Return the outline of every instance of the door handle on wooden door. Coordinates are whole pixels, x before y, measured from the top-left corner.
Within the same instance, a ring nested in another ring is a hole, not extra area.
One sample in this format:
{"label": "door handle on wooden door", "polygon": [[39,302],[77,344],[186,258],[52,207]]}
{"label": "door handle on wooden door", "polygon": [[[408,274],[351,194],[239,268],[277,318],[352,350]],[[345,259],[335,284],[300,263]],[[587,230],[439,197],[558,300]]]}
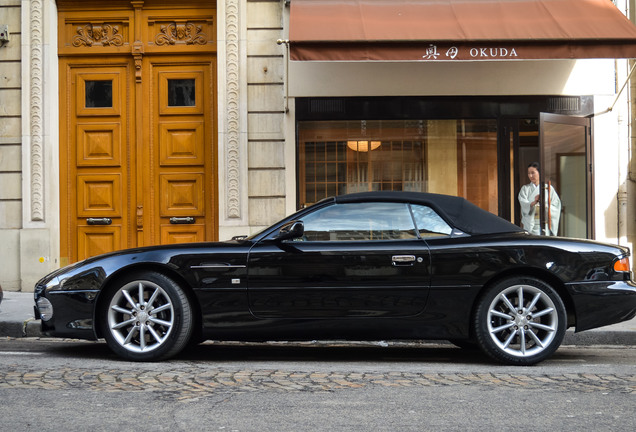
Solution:
{"label": "door handle on wooden door", "polygon": [[194,224],[195,222],[195,218],[193,217],[171,217],[170,219],[170,223],[173,224]]}
{"label": "door handle on wooden door", "polygon": [[88,225],[108,225],[112,224],[112,219],[110,218],[105,217],[101,218],[87,218],[86,221]]}

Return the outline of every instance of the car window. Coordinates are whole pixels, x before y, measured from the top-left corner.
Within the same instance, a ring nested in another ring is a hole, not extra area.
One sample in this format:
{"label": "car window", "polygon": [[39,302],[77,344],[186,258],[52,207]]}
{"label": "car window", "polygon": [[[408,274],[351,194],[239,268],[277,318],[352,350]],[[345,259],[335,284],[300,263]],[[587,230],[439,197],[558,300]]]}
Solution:
{"label": "car window", "polygon": [[358,203],[336,204],[316,211],[302,218],[304,225],[304,236],[302,240],[311,241],[359,241],[413,239],[417,238],[414,225],[407,204],[401,203],[390,203],[379,202],[375,203]]}
{"label": "car window", "polygon": [[411,209],[420,235],[422,238],[442,236],[451,235],[452,229],[434,210],[429,207],[420,205],[411,205]]}

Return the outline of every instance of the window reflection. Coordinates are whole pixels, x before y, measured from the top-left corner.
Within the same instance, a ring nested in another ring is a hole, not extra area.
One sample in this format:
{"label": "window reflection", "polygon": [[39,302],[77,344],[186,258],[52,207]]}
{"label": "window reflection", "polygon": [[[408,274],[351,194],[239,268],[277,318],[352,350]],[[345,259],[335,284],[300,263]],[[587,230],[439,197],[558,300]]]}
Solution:
{"label": "window reflection", "polygon": [[413,214],[420,236],[424,238],[451,235],[452,229],[436,212],[427,206],[415,205],[411,205],[411,207]]}
{"label": "window reflection", "polygon": [[303,218],[304,228],[304,241],[359,241],[382,240],[416,239],[417,237],[413,223],[407,204],[393,203],[364,203],[336,204],[316,211]]}
{"label": "window reflection", "polygon": [[168,105],[173,107],[196,106],[195,99],[195,79],[168,79]]}
{"label": "window reflection", "polygon": [[87,80],[85,83],[85,108],[113,108],[112,80]]}
{"label": "window reflection", "polygon": [[[557,235],[568,237],[587,238],[587,190],[586,178],[587,174],[586,149],[586,127],[581,125],[564,124],[548,122],[543,123],[544,133],[544,146],[543,150],[545,163],[543,169],[541,181],[550,187],[557,190],[562,204],[560,208],[562,212],[558,229]],[[549,217],[546,209],[543,216],[545,226]]]}
{"label": "window reflection", "polygon": [[326,197],[354,192],[387,190],[431,192],[464,197],[487,211],[498,214],[498,189],[497,120],[471,120],[457,119],[423,120],[323,121],[298,122],[299,144],[299,195],[301,205],[309,205]]}

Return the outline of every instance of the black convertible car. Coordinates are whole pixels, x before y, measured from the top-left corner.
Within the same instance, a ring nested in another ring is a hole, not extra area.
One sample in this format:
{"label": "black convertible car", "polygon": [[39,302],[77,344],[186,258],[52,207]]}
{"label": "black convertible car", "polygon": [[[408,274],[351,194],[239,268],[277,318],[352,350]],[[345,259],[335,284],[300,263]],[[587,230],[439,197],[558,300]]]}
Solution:
{"label": "black convertible car", "polygon": [[532,236],[516,226],[457,197],[409,192],[373,192],[339,196],[321,201],[252,236],[219,243],[199,243],[131,249],[91,258],[53,272],[35,286],[36,318],[40,318],[43,331],[52,336],[91,339],[104,338],[115,353],[129,360],[150,361],[172,357],[187,346],[207,339],[248,341],[337,339],[362,340],[408,339],[449,340],[460,346],[477,346],[494,359],[507,364],[530,365],[547,358],[559,347],[568,326],[580,331],[629,320],[636,315],[636,286],[631,280],[628,248],[582,240]]}

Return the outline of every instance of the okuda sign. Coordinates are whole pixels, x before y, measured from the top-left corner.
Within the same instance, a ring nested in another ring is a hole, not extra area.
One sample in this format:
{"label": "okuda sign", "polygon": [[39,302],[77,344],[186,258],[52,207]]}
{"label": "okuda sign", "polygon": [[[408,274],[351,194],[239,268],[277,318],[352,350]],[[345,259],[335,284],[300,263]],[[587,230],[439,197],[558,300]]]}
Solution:
{"label": "okuda sign", "polygon": [[503,47],[465,46],[454,46],[444,47],[437,45],[429,44],[422,56],[422,60],[503,60],[518,59],[519,55],[516,47]]}

